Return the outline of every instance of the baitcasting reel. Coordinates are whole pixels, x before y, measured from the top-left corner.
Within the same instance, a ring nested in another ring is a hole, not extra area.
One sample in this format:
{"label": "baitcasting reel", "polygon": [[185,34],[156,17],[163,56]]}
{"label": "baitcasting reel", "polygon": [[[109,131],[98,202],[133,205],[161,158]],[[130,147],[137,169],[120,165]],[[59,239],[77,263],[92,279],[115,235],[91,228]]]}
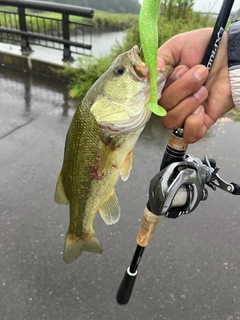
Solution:
{"label": "baitcasting reel", "polygon": [[215,160],[205,157],[203,161],[190,155],[186,155],[183,161],[175,162],[170,164],[164,169],[159,172],[151,181],[149,189],[149,210],[156,215],[163,215],[169,218],[177,218],[183,214],[187,214],[193,211],[198,206],[199,202],[207,199],[208,195],[208,190],[206,189],[206,185],[210,187],[215,191],[217,187],[231,194],[240,195],[240,186],[235,183],[228,183],[221,179],[217,173],[219,169],[216,165]]}

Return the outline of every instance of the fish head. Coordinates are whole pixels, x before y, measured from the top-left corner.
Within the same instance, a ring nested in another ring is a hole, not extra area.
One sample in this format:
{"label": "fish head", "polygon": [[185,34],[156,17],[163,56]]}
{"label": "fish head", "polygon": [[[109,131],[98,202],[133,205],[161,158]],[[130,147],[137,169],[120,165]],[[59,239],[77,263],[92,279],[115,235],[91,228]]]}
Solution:
{"label": "fish head", "polygon": [[[147,102],[150,95],[150,86],[148,69],[146,65],[140,58],[140,51],[136,45],[132,49],[118,56],[106,72],[99,78],[94,87],[94,92],[97,93],[90,109],[90,111],[99,125],[102,129],[117,133],[128,132],[132,132],[144,127],[151,115],[151,112],[147,106]],[[166,68],[162,68],[158,73],[158,82],[162,89],[166,79],[171,72]]]}

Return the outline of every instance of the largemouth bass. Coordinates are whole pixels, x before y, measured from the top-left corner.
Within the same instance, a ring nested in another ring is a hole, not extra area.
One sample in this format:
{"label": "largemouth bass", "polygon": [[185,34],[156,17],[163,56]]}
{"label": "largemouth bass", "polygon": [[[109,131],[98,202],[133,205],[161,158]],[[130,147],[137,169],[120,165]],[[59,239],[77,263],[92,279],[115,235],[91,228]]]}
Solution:
{"label": "largemouth bass", "polygon": [[[132,165],[132,151],[139,136],[151,115],[151,111],[146,106],[150,93],[150,87],[147,67],[141,60],[139,56],[139,50],[137,46],[118,56],[109,68],[92,86],[77,109],[73,118],[66,138],[63,164],[56,187],[55,200],[58,204],[70,205],[70,222],[65,242],[63,258],[66,263],[72,263],[80,256],[83,251],[102,253],[102,247],[96,236],[92,226],[95,215],[99,210],[102,219],[109,225],[116,223],[120,216],[120,208],[114,188],[120,175],[124,181],[128,179]],[[172,71],[172,66],[167,66],[158,71],[158,97],[159,99],[166,79]]]}

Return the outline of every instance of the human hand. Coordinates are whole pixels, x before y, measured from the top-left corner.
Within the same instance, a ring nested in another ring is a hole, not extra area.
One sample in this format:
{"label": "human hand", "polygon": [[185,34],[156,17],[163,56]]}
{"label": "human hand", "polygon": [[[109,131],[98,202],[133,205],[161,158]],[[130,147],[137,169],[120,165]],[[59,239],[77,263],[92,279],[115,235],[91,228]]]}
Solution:
{"label": "human hand", "polygon": [[168,111],[167,115],[161,119],[162,126],[170,130],[175,129],[184,125],[184,140],[188,143],[193,143],[202,138],[207,131],[217,120],[221,116],[234,107],[231,92],[230,80],[228,72],[227,45],[227,33],[224,34],[217,53],[212,67],[209,74],[206,66],[200,65],[212,33],[212,29],[199,29],[174,36],[159,48],[158,53],[158,68],[168,64],[174,65],[175,69],[173,73],[168,80],[159,103],[163,107]]}

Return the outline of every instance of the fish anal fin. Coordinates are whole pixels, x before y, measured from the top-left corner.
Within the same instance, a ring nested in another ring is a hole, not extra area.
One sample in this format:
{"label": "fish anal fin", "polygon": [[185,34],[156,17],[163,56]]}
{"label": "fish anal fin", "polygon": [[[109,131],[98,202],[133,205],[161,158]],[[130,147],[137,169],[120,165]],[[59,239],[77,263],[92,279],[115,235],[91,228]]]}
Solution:
{"label": "fish anal fin", "polygon": [[68,264],[72,263],[78,259],[82,253],[83,251],[96,253],[97,254],[101,254],[103,250],[101,245],[99,241],[94,234],[86,239],[84,239],[84,234],[81,239],[72,235],[68,231],[65,242],[64,248],[63,259],[66,264]]}
{"label": "fish anal fin", "polygon": [[62,170],[59,175],[59,177],[57,182],[55,194],[54,198],[55,202],[59,204],[66,205],[68,204],[68,200],[64,189],[63,183]]}
{"label": "fish anal fin", "polygon": [[122,167],[120,173],[122,180],[125,181],[129,178],[130,172],[132,168],[132,159],[133,153],[131,150],[127,155],[125,159]]}
{"label": "fish anal fin", "polygon": [[113,191],[110,196],[107,200],[102,206],[99,210],[101,216],[104,221],[107,225],[111,225],[117,223],[120,217],[120,207],[119,205],[117,196],[114,190]]}

